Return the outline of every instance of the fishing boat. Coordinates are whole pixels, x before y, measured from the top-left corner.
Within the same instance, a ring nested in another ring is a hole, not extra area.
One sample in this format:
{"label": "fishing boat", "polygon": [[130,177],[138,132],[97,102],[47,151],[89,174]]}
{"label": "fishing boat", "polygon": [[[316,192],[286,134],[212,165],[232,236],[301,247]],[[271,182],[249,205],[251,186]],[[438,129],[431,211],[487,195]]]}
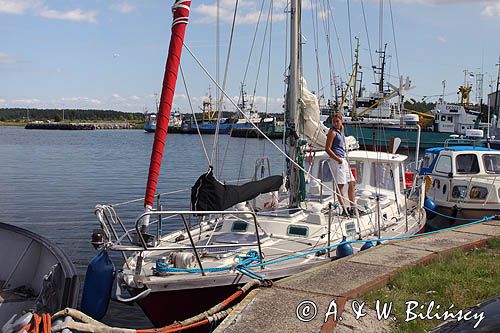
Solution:
{"label": "fishing boat", "polygon": [[[158,119],[158,129],[155,134],[143,211],[128,229],[112,205],[97,205],[95,210],[101,230],[94,232],[92,239],[95,246],[102,249],[97,258],[108,252],[118,252],[123,256],[124,266],[116,275],[116,298],[124,302],[137,302],[156,327],[163,326],[202,312],[225,299],[244,284],[252,280],[271,281],[295,274],[353,252],[353,247],[345,242],[365,239],[366,244],[354,245],[355,251],[373,246],[369,239],[413,234],[422,229],[426,219],[421,188],[407,191],[407,183],[402,181],[408,156],[397,154],[397,147],[390,153],[359,150],[355,138],[347,138],[349,162],[357,182],[352,215],[345,214],[338,202],[330,158],[324,150],[328,129],[321,124],[317,97],[307,89],[298,55],[300,51],[300,20],[301,2],[296,0],[290,2],[291,37],[286,105],[286,126],[289,133],[286,152],[270,139],[266,138],[288,161],[286,175],[271,175],[268,158],[257,158],[253,180],[242,185],[227,184],[218,179],[212,165],[207,165],[207,172],[198,177],[191,190],[190,209],[166,210],[156,195],[156,189],[184,35],[189,13],[189,1],[177,0],[173,6],[174,20]],[[105,279],[97,273],[91,277],[87,276],[83,296],[87,301],[83,309],[90,312],[109,298],[110,288],[97,295],[91,281],[110,281],[111,273]],[[182,224],[183,228],[169,233],[163,233],[165,221],[176,221]],[[244,112],[214,80],[219,89],[245,118]],[[125,296],[124,290],[128,291],[130,297]]]}
{"label": "fishing boat", "polygon": [[[419,148],[429,148],[437,146],[443,146],[450,136],[465,136],[467,130],[488,128],[490,124],[481,122],[485,110],[481,110],[481,106],[473,106],[470,102],[470,94],[473,88],[469,80],[469,72],[465,70],[465,77],[463,85],[459,87],[458,92],[460,99],[460,103],[449,103],[445,101],[445,81],[443,81],[443,91],[433,109],[428,114],[403,107],[407,92],[412,88],[410,79],[401,77],[397,86],[385,81],[386,63],[386,46],[379,51],[379,66],[375,68],[379,75],[376,92],[364,96],[364,89],[357,88],[358,80],[362,85],[362,81],[358,77],[363,77],[359,71],[360,66],[358,58],[359,42],[355,51],[355,60],[354,69],[338,110],[344,113],[344,120],[346,127],[346,133],[357,138],[362,148],[369,149],[387,150],[393,138],[398,137],[402,140],[401,147],[408,150],[415,150],[419,139]],[[324,125],[331,127],[331,120],[333,105],[331,107],[322,109],[322,113],[328,116]],[[348,91],[352,89],[351,103],[346,103]],[[416,123],[420,126],[423,133],[422,137],[415,128]]]}
{"label": "fishing boat", "polygon": [[155,113],[146,113],[145,116],[144,130],[149,133],[154,133],[156,129],[157,123],[157,114]]}
{"label": "fishing boat", "polygon": [[45,238],[28,230],[0,222],[0,260],[2,264],[0,270],[0,326],[3,332],[10,332],[15,328],[20,329],[31,314],[19,317],[24,311],[47,312],[53,313],[66,307],[75,307],[78,299],[79,287],[78,277],[74,266],[68,257],[54,244]]}
{"label": "fishing boat", "polygon": [[[429,188],[426,196],[434,203],[427,207],[431,210],[427,223],[429,229],[439,229],[453,225],[457,225],[480,219],[488,215],[500,214],[500,186],[498,186],[498,180],[500,176],[500,150],[493,149],[476,144],[470,140],[463,145],[438,147],[426,149],[419,173],[421,177],[428,177]],[[468,130],[471,131],[480,132],[480,130]],[[482,133],[476,134],[482,138]]]}
{"label": "fishing boat", "polygon": [[282,139],[284,136],[284,122],[277,119],[274,115],[273,117],[264,117],[256,124],[257,128],[253,127],[246,127],[242,128],[234,127],[231,130],[230,134],[232,137],[255,138],[264,138],[264,136],[260,134],[263,133],[268,137],[274,139]]}

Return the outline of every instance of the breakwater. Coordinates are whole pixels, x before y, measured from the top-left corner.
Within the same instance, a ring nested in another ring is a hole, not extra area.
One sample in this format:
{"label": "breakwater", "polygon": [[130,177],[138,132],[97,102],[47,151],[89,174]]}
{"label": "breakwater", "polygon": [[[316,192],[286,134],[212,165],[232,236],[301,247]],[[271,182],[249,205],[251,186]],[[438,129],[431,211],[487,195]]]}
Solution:
{"label": "breakwater", "polygon": [[49,123],[41,122],[34,122],[32,123],[28,123],[25,127],[25,129],[32,129],[55,130],[82,130],[117,129],[129,129],[134,128],[134,125],[124,122],[126,123],[59,123],[53,122]]}

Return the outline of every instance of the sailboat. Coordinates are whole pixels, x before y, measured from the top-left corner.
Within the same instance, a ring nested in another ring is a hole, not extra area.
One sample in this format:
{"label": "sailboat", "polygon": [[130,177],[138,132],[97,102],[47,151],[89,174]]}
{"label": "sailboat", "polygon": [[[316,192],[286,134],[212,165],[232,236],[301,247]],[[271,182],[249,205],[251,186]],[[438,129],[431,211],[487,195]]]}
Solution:
{"label": "sailboat", "polygon": [[[121,253],[125,263],[115,276],[115,297],[124,302],[137,302],[155,326],[160,327],[205,311],[232,294],[244,284],[255,279],[269,281],[280,279],[328,262],[349,251],[349,247],[332,246],[343,241],[365,240],[417,233],[425,225],[426,215],[423,206],[422,190],[414,188],[409,196],[403,177],[406,156],[398,154],[356,150],[357,142],[347,137],[350,164],[357,178],[356,199],[352,204],[357,208],[354,215],[344,217],[337,202],[329,156],[324,151],[328,129],[321,124],[317,97],[308,90],[302,75],[300,33],[301,1],[295,0],[290,1],[291,29],[290,60],[286,101],[287,153],[270,140],[274,147],[282,152],[288,161],[287,176],[278,175],[261,178],[256,174],[252,182],[241,185],[227,185],[217,179],[211,166],[198,178],[191,191],[191,210],[163,210],[161,202],[155,205],[156,190],[186,26],[188,22],[190,1],[176,0],[173,9],[172,32],[144,203],[145,211],[136,218],[133,229],[128,230],[112,205],[96,205],[96,213],[101,229],[93,233],[93,245],[102,248],[100,255],[109,252]],[[96,301],[87,296],[85,310],[92,312],[94,307],[105,303],[110,289],[97,296],[90,285],[86,283],[82,297],[92,294]],[[184,227],[176,231],[164,234],[161,227],[172,218],[178,218]],[[121,290],[127,290],[131,297],[125,297]],[[310,158],[304,158],[304,151],[310,152]],[[229,98],[222,88],[218,87]]]}

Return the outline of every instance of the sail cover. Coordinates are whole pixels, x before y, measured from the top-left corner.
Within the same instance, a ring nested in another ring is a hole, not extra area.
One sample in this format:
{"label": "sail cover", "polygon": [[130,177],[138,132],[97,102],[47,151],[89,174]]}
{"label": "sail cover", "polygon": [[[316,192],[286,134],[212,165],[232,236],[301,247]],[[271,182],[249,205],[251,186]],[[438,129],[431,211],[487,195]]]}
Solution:
{"label": "sail cover", "polygon": [[150,162],[144,206],[147,208],[153,206],[154,197],[156,190],[168,128],[168,126],[174,93],[175,89],[186,26],[188,22],[191,0],[176,0],[172,8],[173,15],[172,30],[162,89],[159,109],[152,153]]}
{"label": "sail cover", "polygon": [[212,167],[208,172],[200,176],[192,188],[191,197],[192,210],[197,211],[222,211],[241,202],[247,201],[255,198],[260,194],[279,190],[283,182],[282,176],[270,176],[257,181],[253,181],[242,185],[224,185],[213,176]]}

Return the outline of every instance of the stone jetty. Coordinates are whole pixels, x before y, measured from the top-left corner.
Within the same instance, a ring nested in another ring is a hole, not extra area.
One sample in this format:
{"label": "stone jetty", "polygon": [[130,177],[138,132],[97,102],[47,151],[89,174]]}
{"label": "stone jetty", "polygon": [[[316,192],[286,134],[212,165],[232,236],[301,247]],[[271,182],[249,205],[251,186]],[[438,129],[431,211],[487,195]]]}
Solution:
{"label": "stone jetty", "polygon": [[107,129],[105,130],[114,129],[130,129],[135,127],[132,124],[128,123],[76,123],[46,122],[34,122],[28,123],[25,127],[25,129],[32,129],[55,130],[92,130]]}

